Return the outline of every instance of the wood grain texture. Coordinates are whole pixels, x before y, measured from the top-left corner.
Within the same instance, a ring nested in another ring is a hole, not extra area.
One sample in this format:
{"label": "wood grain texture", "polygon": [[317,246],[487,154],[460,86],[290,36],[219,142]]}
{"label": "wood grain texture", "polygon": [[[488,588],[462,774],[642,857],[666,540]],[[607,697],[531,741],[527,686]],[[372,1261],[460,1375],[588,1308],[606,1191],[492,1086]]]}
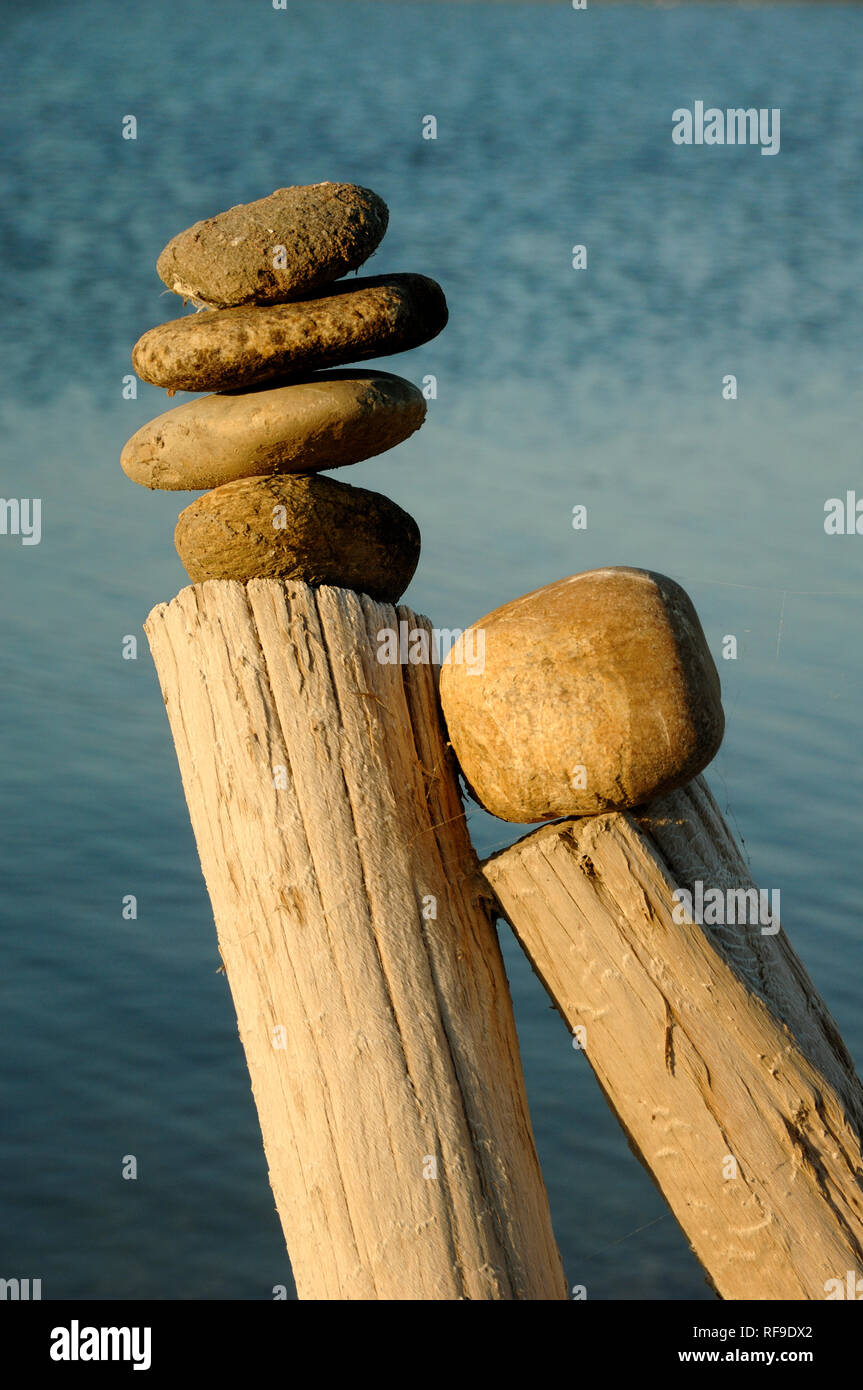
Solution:
{"label": "wood grain texture", "polygon": [[[759,925],[704,926],[674,920],[674,888],[692,888],[695,880],[724,889],[754,887],[738,848],[702,777],[638,814],[615,813],[546,826],[485,863],[486,878],[569,1028],[584,1027],[586,1057],[633,1147],[656,1180],[719,1295],[727,1299],[825,1299],[827,1281],[863,1271],[863,1089],[834,1023],[783,932],[763,935]],[[737,1160],[738,1177],[726,1178],[728,1156]]]}
{"label": "wood grain texture", "polygon": [[[509,993],[485,884],[471,846],[438,715],[437,668],[378,664],[376,632],[403,619],[418,628],[428,621],[348,591],[271,580],[211,581],[189,588],[151,613],[146,628],[162,687],[251,1078],[275,1195],[301,1299],[559,1299],[567,1296],[531,1130]],[[437,899],[437,919],[422,916],[426,897]]]}

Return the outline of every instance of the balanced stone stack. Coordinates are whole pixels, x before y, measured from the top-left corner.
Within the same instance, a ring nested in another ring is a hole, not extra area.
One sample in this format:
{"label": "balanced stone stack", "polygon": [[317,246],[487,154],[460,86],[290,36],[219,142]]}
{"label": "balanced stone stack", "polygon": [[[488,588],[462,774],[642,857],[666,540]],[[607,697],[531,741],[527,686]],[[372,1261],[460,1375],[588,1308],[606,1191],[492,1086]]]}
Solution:
{"label": "balanced stone stack", "polygon": [[344,365],[413,349],[437,335],[447,323],[447,305],[440,286],[422,275],[402,273],[335,282],[364,263],[381,242],[389,220],[386,204],[369,189],[331,182],[279,189],[267,197],[195,224],[169,242],[156,262],[159,275],[172,291],[192,302],[198,311],[145,332],[133,350],[132,362],[140,378],[174,392],[215,392],[164,413],[140,429],[123,449],[122,465],[129,478],[151,489],[207,491],[180,514],[174,541],[190,579],[295,579],[359,590],[382,602],[397,602],[410,581],[419,558],[420,536],[415,520],[385,496],[319,475],[390,450],[421,427],[427,408],[422,392],[405,379],[382,371],[344,369]]}

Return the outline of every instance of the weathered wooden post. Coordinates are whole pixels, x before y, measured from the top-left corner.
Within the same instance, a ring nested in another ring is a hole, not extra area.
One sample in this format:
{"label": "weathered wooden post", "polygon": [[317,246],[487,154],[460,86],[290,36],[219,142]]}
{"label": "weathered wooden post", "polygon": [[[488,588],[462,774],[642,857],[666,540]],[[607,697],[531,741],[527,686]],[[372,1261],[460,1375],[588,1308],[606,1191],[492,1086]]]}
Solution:
{"label": "weathered wooden post", "polygon": [[[839,1032],[782,930],[748,909],[760,897],[706,783],[700,778],[638,813],[617,813],[563,822],[542,829],[484,864],[486,876],[537,972],[584,1051],[630,1142],[656,1180],[718,1293],[728,1299],[824,1299],[849,1270],[863,1271],[863,1089]],[[713,926],[685,919],[678,889],[697,896],[699,883],[736,906],[732,920]],[[740,919],[741,893],[750,895]]]}
{"label": "weathered wooden post", "polygon": [[248,584],[214,580],[187,589],[151,614],[146,627],[162,687],[250,1074],[276,1199],[301,1299],[559,1299],[567,1295],[532,1136],[506,975],[440,725],[434,666],[380,663],[378,631],[429,628],[425,619],[341,589],[255,579]]}
{"label": "weathered wooden post", "polygon": [[[545,826],[485,862],[483,869],[505,915],[588,1061],[633,1147],[658,1184],[718,1293],[726,1299],[823,1299],[863,1266],[863,1089],[836,1027],[779,925],[773,896],[756,890],[725,820],[701,776],[685,779],[710,757],[722,728],[715,674],[691,605],[675,584],[644,572],[609,570],[573,577],[499,610],[475,626],[484,633],[485,669],[480,677],[455,663],[444,666],[442,689],[450,733],[468,778],[481,784],[490,808],[524,821],[574,809],[595,812]],[[618,797],[630,809],[602,810]]]}

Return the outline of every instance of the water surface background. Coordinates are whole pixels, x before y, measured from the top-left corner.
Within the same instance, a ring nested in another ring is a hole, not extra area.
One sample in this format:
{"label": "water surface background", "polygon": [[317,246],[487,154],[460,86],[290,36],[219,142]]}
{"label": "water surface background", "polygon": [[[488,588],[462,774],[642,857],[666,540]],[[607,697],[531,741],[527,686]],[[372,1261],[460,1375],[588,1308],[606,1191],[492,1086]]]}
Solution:
{"label": "water surface background", "polygon": [[[332,2],[127,4],[88,2],[5,12],[0,81],[0,277],[2,284],[0,494],[43,499],[43,542],[34,547],[0,536],[3,680],[0,698],[3,1126],[0,1130],[0,1276],[42,1278],[44,1298],[262,1299],[290,1278],[235,1022],[154,670],[140,626],[149,609],[187,583],[171,541],[182,496],[150,494],[126,481],[117,459],[127,436],[169,404],[155,387],[121,399],[132,343],[148,327],[180,312],[153,271],[161,245],[194,220],[286,184],[349,179],[375,188],[391,206],[390,231],[368,270],[417,270],[439,278],[452,307],[441,338],[382,366],[439,383],[425,428],[395,453],[355,467],[350,481],[387,492],[419,519],[425,551],[405,601],[450,628],[563,574],[607,563],[653,567],[676,577],[693,596],[721,670],[729,731],[709,778],[762,886],[781,890],[784,924],[859,1062],[863,1062],[863,933],[859,922],[863,538],[824,535],[824,500],[860,488],[862,17],[852,8],[676,9]],[[568,1278],[601,1299],[711,1298],[700,1270],[507,929],[503,931],[535,1129]],[[671,111],[695,102],[781,108],[781,153],[770,159],[754,148],[675,148]],[[472,809],[474,840],[484,854],[521,833]],[[588,271],[571,269],[573,244],[588,245]],[[738,636],[738,661],[720,660],[724,635]],[[724,374],[738,375],[739,400],[721,399]],[[139,635],[139,660],[122,660],[124,635]],[[138,921],[121,919],[121,898],[138,896]],[[138,1156],[138,1181],[122,1181],[124,1154]],[[438,141],[421,139],[422,116],[438,117]],[[123,115],[137,115],[138,140],[121,139]],[[588,506],[588,530],[572,530],[574,505]]]}

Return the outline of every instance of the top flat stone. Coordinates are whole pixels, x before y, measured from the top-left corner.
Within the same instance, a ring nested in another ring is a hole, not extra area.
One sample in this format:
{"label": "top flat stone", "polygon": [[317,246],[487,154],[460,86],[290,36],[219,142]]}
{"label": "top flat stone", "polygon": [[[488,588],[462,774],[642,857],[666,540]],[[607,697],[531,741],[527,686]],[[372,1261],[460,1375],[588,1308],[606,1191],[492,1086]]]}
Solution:
{"label": "top flat stone", "polygon": [[279,303],[329,283],[362,265],[383,239],[389,216],[386,204],[371,190],[352,184],[326,182],[322,184],[282,188],[257,201],[242,204],[197,223],[171,239],[157,260],[157,273],[173,292],[213,307]]}

